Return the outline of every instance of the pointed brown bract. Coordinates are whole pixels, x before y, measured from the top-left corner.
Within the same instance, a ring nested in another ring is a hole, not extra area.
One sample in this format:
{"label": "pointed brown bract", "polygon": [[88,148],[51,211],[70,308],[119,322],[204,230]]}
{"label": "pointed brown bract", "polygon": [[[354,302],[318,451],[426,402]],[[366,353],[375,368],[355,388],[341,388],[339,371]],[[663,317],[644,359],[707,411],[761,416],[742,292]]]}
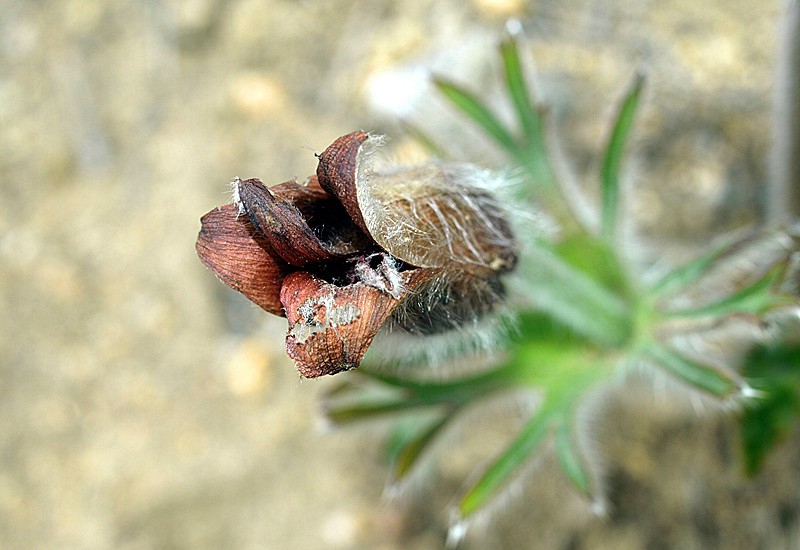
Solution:
{"label": "pointed brown bract", "polygon": [[323,245],[306,222],[298,209],[288,201],[277,200],[259,180],[251,179],[238,183],[238,194],[245,212],[254,226],[262,233],[276,253],[286,262],[299,267],[312,263],[327,261],[335,257]]}
{"label": "pointed brown bract", "polygon": [[416,269],[400,273],[402,292],[396,297],[387,292],[359,281],[346,286],[339,286],[324,281],[307,272],[295,273],[286,278],[280,297],[288,314],[289,330],[286,339],[287,353],[296,361],[298,369],[303,376],[310,378],[333,374],[357,367],[378,331],[398,305],[421,284],[437,274],[439,270],[425,269]]}
{"label": "pointed brown bract", "polygon": [[277,256],[263,237],[252,225],[246,216],[238,214],[237,208],[233,205],[226,205],[208,212],[201,220],[202,226],[196,244],[196,250],[203,264],[214,272],[224,283],[243,294],[249,299],[270,313],[283,316],[283,311],[280,299],[280,290],[283,279],[290,272],[290,267]]}
{"label": "pointed brown bract", "polygon": [[[354,254],[372,241],[354,225],[340,205],[319,187],[311,188],[288,182],[268,190],[257,178],[235,183],[237,195],[244,210],[252,223],[264,236],[274,250],[285,261],[299,268],[311,263],[319,263]],[[322,235],[328,237],[329,241],[323,241],[309,224],[306,216],[313,217],[317,215],[316,225],[327,230]]]}

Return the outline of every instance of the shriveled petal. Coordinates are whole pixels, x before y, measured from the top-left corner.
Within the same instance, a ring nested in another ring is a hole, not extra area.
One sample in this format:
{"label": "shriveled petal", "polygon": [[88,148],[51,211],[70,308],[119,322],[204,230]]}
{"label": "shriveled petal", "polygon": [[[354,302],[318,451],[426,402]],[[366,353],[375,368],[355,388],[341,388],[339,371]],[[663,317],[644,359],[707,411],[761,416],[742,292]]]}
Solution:
{"label": "shriveled petal", "polygon": [[287,182],[269,189],[256,179],[234,182],[236,195],[244,211],[252,223],[263,235],[279,256],[287,262],[296,266],[304,266],[310,263],[320,263],[353,254],[372,242],[355,226],[338,203],[317,185],[302,186],[294,182]]}
{"label": "shriveled petal", "polygon": [[263,237],[252,225],[246,216],[239,215],[235,205],[227,205],[212,210],[201,218],[202,225],[196,244],[196,251],[203,264],[214,272],[224,283],[243,294],[249,299],[270,313],[283,316],[283,309],[280,300],[280,290],[284,279],[290,270],[289,266],[278,257]]}
{"label": "shriveled petal", "polygon": [[286,278],[281,293],[281,300],[286,310],[289,326],[286,342],[288,355],[296,361],[298,369],[304,377],[312,378],[333,374],[358,367],[360,362],[377,332],[402,300],[417,287],[438,273],[437,269],[415,269],[398,273],[399,281],[386,281],[386,285],[365,283],[360,280],[347,286],[338,286],[318,278],[307,272],[294,273]]}
{"label": "shriveled petal", "polygon": [[488,276],[509,271],[516,263],[517,247],[503,208],[493,196],[483,188],[492,178],[488,173],[472,165],[448,163],[439,163],[385,172],[372,172],[370,164],[370,156],[377,143],[377,139],[362,132],[356,132],[338,139],[321,155],[317,173],[321,186],[339,199],[354,221],[383,248],[394,256],[414,266],[455,268],[477,276]]}

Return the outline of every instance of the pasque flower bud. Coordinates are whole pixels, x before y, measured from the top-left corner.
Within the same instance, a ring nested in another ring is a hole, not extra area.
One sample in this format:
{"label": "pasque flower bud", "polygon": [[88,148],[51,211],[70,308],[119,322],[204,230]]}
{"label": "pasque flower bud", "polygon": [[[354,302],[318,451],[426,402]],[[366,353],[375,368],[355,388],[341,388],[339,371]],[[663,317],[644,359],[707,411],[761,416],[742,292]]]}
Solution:
{"label": "pasque flower bud", "polygon": [[485,187],[485,173],[471,165],[442,163],[378,172],[372,170],[371,155],[381,139],[362,132],[355,132],[338,139],[320,155],[317,173],[302,184],[292,181],[268,188],[256,179],[232,181],[235,203],[217,208],[204,215],[196,249],[202,262],[224,282],[272,314],[286,316],[289,324],[285,347],[304,377],[316,377],[356,368],[379,329],[390,320],[391,327],[415,334],[427,334],[454,329],[491,311],[504,294],[502,276],[516,264],[516,245],[504,209]]}

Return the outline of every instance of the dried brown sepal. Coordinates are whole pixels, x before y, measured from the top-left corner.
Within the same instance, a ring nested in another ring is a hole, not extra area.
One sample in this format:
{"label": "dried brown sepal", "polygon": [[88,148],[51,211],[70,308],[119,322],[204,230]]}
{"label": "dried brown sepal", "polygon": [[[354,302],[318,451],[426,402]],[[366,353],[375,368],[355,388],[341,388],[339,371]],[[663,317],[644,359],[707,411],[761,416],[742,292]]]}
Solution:
{"label": "dried brown sepal", "polygon": [[286,310],[289,326],[286,342],[287,353],[295,361],[302,376],[310,378],[334,374],[357,367],[378,331],[402,300],[427,280],[439,273],[437,269],[413,269],[399,274],[401,285],[398,292],[390,293],[360,281],[344,286],[329,283],[307,272],[293,273],[286,278],[281,293],[281,300]]}
{"label": "dried brown sepal", "polygon": [[368,134],[360,130],[341,137],[336,140],[320,154],[317,175],[320,186],[338,199],[353,220],[365,233],[369,234],[358,200],[356,182],[358,154],[363,143],[370,138]]}
{"label": "dried brown sepal", "polygon": [[233,205],[225,205],[209,212],[201,218],[201,228],[196,244],[196,251],[203,264],[214,272],[224,283],[243,294],[249,299],[270,313],[284,316],[280,296],[281,283],[290,270],[289,266],[278,258],[265,239],[252,225],[246,216],[238,216],[237,208]]}
{"label": "dried brown sepal", "polygon": [[329,194],[320,186],[317,176],[313,175],[303,184],[298,184],[295,180],[269,187],[276,199],[289,201],[296,206],[326,249],[339,257],[354,254],[374,245],[374,241],[351,220],[348,213],[335,197]]}
{"label": "dried brown sepal", "polygon": [[298,183],[297,180],[291,180],[278,184],[273,185],[269,187],[270,191],[278,198],[290,202],[302,210],[313,203],[331,198],[331,196],[320,186],[316,176],[312,176],[304,183]]}
{"label": "dried brown sepal", "polygon": [[[371,241],[357,229],[334,199],[318,186],[302,186],[294,182],[287,182],[269,189],[256,179],[250,179],[235,183],[237,196],[245,212],[254,226],[261,232],[278,255],[287,262],[295,266],[302,267],[310,263],[320,263],[353,254]],[[314,223],[317,227],[317,233],[310,224]],[[319,235],[325,237],[324,242]]]}

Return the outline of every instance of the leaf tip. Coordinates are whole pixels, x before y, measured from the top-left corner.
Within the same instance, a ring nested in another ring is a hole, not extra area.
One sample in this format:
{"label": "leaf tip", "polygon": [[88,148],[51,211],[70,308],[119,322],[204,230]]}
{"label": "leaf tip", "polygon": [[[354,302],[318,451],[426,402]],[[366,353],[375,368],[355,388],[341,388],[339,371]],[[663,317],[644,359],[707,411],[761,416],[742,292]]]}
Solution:
{"label": "leaf tip", "polygon": [[521,23],[519,19],[515,18],[511,18],[505,23],[505,29],[509,40],[516,40],[523,35],[523,28]]}
{"label": "leaf tip", "polygon": [[445,548],[448,550],[456,550],[465,538],[467,533],[468,527],[466,521],[460,516],[456,514],[456,519],[450,526],[447,533]]}
{"label": "leaf tip", "polygon": [[590,509],[591,513],[597,517],[602,518],[606,518],[609,512],[607,500],[602,497],[593,498],[590,504]]}

